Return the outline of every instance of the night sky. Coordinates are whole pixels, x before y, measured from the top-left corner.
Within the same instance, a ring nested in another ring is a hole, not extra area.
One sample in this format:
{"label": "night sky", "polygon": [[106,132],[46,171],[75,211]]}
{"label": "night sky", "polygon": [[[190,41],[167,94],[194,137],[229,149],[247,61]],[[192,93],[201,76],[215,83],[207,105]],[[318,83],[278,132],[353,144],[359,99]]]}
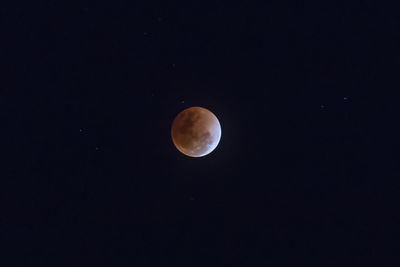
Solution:
{"label": "night sky", "polygon": [[[299,265],[304,266],[345,266],[395,264],[400,249],[399,179],[398,100],[387,93],[398,89],[400,33],[399,6],[378,1],[260,1],[256,3],[228,1],[95,1],[83,0],[76,4],[69,1],[6,1],[0,4],[0,110],[2,154],[0,180],[0,266],[247,266]],[[201,158],[189,158],[173,147],[170,134],[172,120],[182,109],[199,105],[210,110],[219,118],[222,129],[221,141],[213,153]]]}

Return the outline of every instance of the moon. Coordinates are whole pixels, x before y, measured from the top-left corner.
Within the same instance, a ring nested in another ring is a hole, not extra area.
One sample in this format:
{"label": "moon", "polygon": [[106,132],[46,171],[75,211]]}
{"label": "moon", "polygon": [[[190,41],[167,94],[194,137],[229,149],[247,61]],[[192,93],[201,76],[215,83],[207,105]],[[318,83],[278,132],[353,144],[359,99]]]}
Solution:
{"label": "moon", "polygon": [[212,152],[217,146],[221,137],[221,126],[216,116],[212,112],[205,108],[201,107],[190,107],[180,112],[175,118],[172,124],[171,131],[171,135],[174,146],[182,153],[191,157],[202,157]]}

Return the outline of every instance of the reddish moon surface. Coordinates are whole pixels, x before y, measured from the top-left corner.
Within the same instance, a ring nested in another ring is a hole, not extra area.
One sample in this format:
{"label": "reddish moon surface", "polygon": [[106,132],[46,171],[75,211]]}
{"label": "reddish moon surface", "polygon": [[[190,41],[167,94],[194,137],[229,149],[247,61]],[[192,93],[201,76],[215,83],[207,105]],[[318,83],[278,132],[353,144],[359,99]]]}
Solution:
{"label": "reddish moon surface", "polygon": [[200,107],[191,107],[184,110],[177,115],[172,123],[171,132],[172,141],[177,149],[184,154],[191,157],[202,157],[212,152],[217,146],[221,137],[221,126],[216,116],[210,110]]}

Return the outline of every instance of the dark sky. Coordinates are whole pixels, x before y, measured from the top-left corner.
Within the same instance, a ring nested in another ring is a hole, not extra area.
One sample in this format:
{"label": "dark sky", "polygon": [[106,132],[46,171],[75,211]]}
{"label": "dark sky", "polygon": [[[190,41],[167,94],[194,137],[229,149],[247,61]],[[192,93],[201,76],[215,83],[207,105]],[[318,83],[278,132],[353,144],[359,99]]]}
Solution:
{"label": "dark sky", "polygon": [[[0,265],[9,266],[246,266],[308,265],[333,266],[394,263],[398,254],[400,235],[400,219],[397,202],[400,192],[398,158],[390,155],[399,149],[397,101],[386,92],[398,90],[400,59],[398,50],[400,46],[398,6],[378,1],[261,1],[257,3],[227,1],[83,1],[76,4],[66,1],[7,1],[0,5],[1,60],[0,109],[2,152],[0,190],[0,241],[3,247]],[[173,119],[181,110],[191,106],[201,106],[209,109],[219,118],[222,128],[221,142],[215,151],[202,158],[189,158],[178,152],[171,143],[170,128]]]}

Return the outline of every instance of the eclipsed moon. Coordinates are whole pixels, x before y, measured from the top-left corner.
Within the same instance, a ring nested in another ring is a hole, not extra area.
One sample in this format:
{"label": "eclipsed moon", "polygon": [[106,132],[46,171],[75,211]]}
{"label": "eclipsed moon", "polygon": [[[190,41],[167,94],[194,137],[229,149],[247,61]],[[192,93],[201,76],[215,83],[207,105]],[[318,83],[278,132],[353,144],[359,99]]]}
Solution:
{"label": "eclipsed moon", "polygon": [[216,116],[210,110],[200,107],[190,107],[180,112],[175,118],[172,124],[171,133],[172,140],[176,148],[185,155],[192,157],[202,157],[212,152],[217,146],[221,137],[221,126]]}

